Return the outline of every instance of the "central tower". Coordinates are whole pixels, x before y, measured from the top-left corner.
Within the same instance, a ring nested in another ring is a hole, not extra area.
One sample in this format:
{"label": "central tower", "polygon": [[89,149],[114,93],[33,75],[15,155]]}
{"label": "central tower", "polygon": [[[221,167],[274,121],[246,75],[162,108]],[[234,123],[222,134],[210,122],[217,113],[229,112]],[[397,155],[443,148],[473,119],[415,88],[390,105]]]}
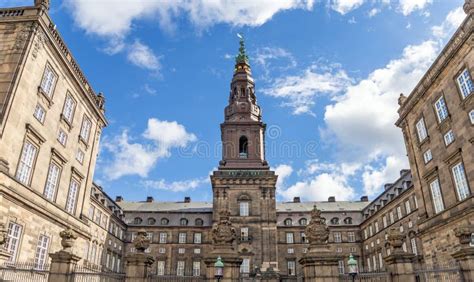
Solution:
{"label": "central tower", "polygon": [[278,271],[277,244],[277,228],[276,205],[275,197],[277,176],[271,171],[265,158],[265,125],[262,121],[261,109],[257,104],[254,81],[251,75],[251,70],[243,38],[241,38],[239,52],[236,58],[234,71],[230,87],[229,99],[224,114],[225,118],[221,126],[221,136],[223,145],[222,156],[218,169],[211,177],[213,192],[213,222],[219,221],[219,214],[224,210],[230,212],[230,220],[237,229],[239,236],[235,247],[243,260],[241,271],[250,275],[257,270],[264,272],[270,267]]}

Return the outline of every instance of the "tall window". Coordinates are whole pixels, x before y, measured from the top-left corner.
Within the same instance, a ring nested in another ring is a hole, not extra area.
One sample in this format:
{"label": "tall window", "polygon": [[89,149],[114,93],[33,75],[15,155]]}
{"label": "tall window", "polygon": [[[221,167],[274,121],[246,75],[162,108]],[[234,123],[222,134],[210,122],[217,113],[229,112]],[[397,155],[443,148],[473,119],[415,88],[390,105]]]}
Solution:
{"label": "tall window", "polygon": [[160,232],[159,243],[160,243],[164,244],[167,243],[167,233],[163,232],[161,234]]}
{"label": "tall window", "polygon": [[243,227],[240,229],[241,237],[241,241],[248,241],[249,237],[249,232],[248,227]]}
{"label": "tall window", "polygon": [[37,269],[43,269],[46,261],[48,248],[49,244],[49,237],[44,235],[40,235],[38,240],[35,257],[34,262],[34,267]]}
{"label": "tall window", "polygon": [[375,233],[378,233],[379,231],[379,226],[378,221],[375,221],[374,225],[375,227]]}
{"label": "tall window", "polygon": [[294,242],[294,234],[291,232],[287,232],[286,235],[286,243],[289,244],[293,244]]}
{"label": "tall window", "polygon": [[249,216],[249,202],[240,202],[240,216]]}
{"label": "tall window", "polygon": [[474,124],[474,110],[472,110],[469,112],[469,116],[471,124]]}
{"label": "tall window", "polygon": [[200,261],[194,261],[193,264],[193,276],[199,276],[201,275],[200,271],[201,269],[201,265]]}
{"label": "tall window", "polygon": [[419,141],[422,142],[427,136],[427,131],[425,126],[424,119],[422,118],[416,123],[416,127]]}
{"label": "tall window", "polygon": [[355,242],[355,233],[353,232],[349,232],[347,233],[348,237],[348,242]]}
{"label": "tall window", "polygon": [[20,239],[22,231],[22,226],[18,224],[11,222],[10,221],[8,228],[7,238],[5,247],[7,252],[11,254],[10,258],[8,260],[12,262],[16,261],[16,257],[17,255],[20,242]]}
{"label": "tall window", "polygon": [[177,264],[177,276],[184,276],[185,265],[185,261],[178,261]]}
{"label": "tall window", "polygon": [[68,136],[67,135],[65,131],[61,129],[59,129],[59,131],[57,139],[60,144],[64,146],[66,146]]}
{"label": "tall window", "polygon": [[201,244],[202,240],[202,234],[200,233],[194,233],[194,243],[197,244]]}
{"label": "tall window", "polygon": [[157,275],[160,275],[161,276],[165,274],[165,261],[158,261],[157,264]]}
{"label": "tall window", "polygon": [[411,205],[409,200],[408,199],[405,203],[405,207],[407,214],[411,213]]}
{"label": "tall window", "polygon": [[441,96],[435,103],[435,107],[437,115],[439,122],[441,122],[445,120],[448,116],[448,110],[443,96]]}
{"label": "tall window", "polygon": [[67,96],[66,94],[66,98],[63,110],[63,115],[65,119],[68,123],[72,123],[76,103],[72,97],[68,94]]}
{"label": "tall window", "polygon": [[380,251],[378,254],[379,265],[381,269],[383,266],[383,261],[382,254]]}
{"label": "tall window", "polygon": [[60,173],[60,169],[58,165],[57,165],[53,162],[51,162],[49,169],[46,183],[44,191],[44,195],[48,200],[53,201],[54,199],[55,193],[58,183]]}
{"label": "tall window", "polygon": [[468,197],[470,193],[465,173],[464,167],[462,162],[456,164],[452,169],[453,176],[458,196],[459,200],[463,200]]}
{"label": "tall window", "polygon": [[241,273],[249,273],[250,271],[250,259],[248,258],[244,258],[241,265],[240,270]]}
{"label": "tall window", "polygon": [[424,160],[425,165],[426,164],[432,160],[432,153],[430,149],[428,149],[424,152],[423,156]]}
{"label": "tall window", "polygon": [[343,260],[339,260],[338,263],[338,268],[339,274],[344,274],[344,262]]}
{"label": "tall window", "polygon": [[70,183],[70,185],[67,199],[66,206],[66,211],[72,214],[74,214],[75,210],[77,197],[77,193],[79,189],[79,184],[76,180],[72,179]]}
{"label": "tall window", "polygon": [[22,152],[16,175],[17,180],[26,185],[28,185],[31,177],[34,160],[36,156],[37,148],[29,141],[25,141]]}
{"label": "tall window", "polygon": [[179,243],[181,244],[185,244],[186,242],[186,233],[179,233]]}
{"label": "tall window", "polygon": [[57,76],[49,65],[47,65],[44,73],[43,76],[40,86],[42,90],[47,96],[51,98],[53,93],[54,87],[57,80]]}
{"label": "tall window", "polygon": [[389,214],[391,224],[392,223],[394,223],[395,222],[394,217],[394,213],[392,210]]}
{"label": "tall window", "polygon": [[39,104],[37,104],[35,108],[34,114],[33,114],[36,119],[41,123],[44,123],[45,115],[46,113],[43,107]]}
{"label": "tall window", "polygon": [[308,243],[305,233],[306,232],[300,232],[301,242],[302,243]]}
{"label": "tall window", "polygon": [[293,260],[288,260],[287,263],[288,271],[288,275],[291,276],[295,276],[296,274],[296,262]]}
{"label": "tall window", "polygon": [[92,125],[90,120],[88,117],[84,116],[81,127],[80,134],[81,139],[87,143],[89,138],[91,128],[91,124]]}
{"label": "tall window", "polygon": [[398,219],[401,219],[403,217],[402,212],[401,206],[397,206],[396,208],[397,214]]}
{"label": "tall window", "polygon": [[454,134],[452,130],[449,130],[444,136],[444,141],[446,146],[447,146],[454,142],[455,138]]}
{"label": "tall window", "polygon": [[239,157],[242,158],[247,158],[248,156],[248,140],[246,136],[241,136],[239,140]]}
{"label": "tall window", "polygon": [[413,254],[418,255],[416,240],[417,239],[413,237],[413,238],[410,239],[412,250]]}
{"label": "tall window", "polygon": [[387,216],[385,215],[382,217],[383,221],[383,227],[386,228],[388,224],[387,223]]}
{"label": "tall window", "polygon": [[463,99],[464,99],[471,94],[471,92],[474,90],[474,86],[468,70],[467,68],[462,71],[462,72],[457,78],[457,82]]}
{"label": "tall window", "polygon": [[438,213],[444,210],[444,205],[443,203],[442,196],[438,179],[437,179],[430,183],[430,187],[432,196],[435,213]]}
{"label": "tall window", "polygon": [[339,232],[334,232],[334,242],[339,243],[342,241],[341,238],[341,233]]}

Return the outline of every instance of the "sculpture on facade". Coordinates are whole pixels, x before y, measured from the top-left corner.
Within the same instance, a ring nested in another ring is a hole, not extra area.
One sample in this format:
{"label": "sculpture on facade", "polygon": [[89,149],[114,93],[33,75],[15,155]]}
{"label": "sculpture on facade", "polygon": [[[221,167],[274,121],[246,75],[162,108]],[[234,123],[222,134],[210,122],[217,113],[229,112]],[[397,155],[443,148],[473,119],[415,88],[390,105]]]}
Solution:
{"label": "sculpture on facade", "polygon": [[138,253],[143,253],[148,248],[150,244],[150,240],[148,236],[147,237],[147,232],[143,229],[139,229],[141,230],[138,230],[137,234],[133,242],[135,248]]}
{"label": "sculpture on facade", "polygon": [[6,243],[7,239],[7,232],[3,223],[0,223],[0,249],[2,249]]}
{"label": "sculpture on facade", "polygon": [[59,234],[61,238],[61,246],[63,247],[63,251],[70,252],[71,252],[72,248],[74,245],[74,241],[78,238],[76,232],[70,228],[67,228],[67,229],[60,232]]}
{"label": "sculpture on facade", "polygon": [[214,245],[232,245],[237,236],[236,231],[229,219],[230,213],[226,210],[222,210],[219,215],[219,222],[213,224],[212,233],[212,237]]}
{"label": "sculpture on facade", "polygon": [[321,211],[314,207],[311,213],[311,219],[310,223],[306,226],[305,233],[307,239],[308,239],[311,246],[320,245],[325,245],[329,237],[329,229],[325,223],[325,219],[321,217]]}

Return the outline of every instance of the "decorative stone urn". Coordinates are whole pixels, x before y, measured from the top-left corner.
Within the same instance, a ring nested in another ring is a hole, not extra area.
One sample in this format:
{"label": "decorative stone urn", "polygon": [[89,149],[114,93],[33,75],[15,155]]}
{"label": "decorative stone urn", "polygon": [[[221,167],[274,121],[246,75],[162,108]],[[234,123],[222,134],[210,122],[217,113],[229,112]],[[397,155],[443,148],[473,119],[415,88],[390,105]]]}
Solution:
{"label": "decorative stone urn", "polygon": [[63,251],[67,252],[71,252],[74,245],[74,241],[78,238],[76,233],[70,228],[67,229],[62,231],[59,234],[61,238],[61,244],[63,248]]}

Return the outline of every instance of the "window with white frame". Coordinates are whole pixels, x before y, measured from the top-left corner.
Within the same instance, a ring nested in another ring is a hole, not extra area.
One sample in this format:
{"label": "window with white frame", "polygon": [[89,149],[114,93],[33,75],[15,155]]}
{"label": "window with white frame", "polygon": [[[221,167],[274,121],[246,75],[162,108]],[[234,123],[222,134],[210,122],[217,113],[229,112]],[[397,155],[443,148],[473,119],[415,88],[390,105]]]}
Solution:
{"label": "window with white frame", "polygon": [[249,202],[240,202],[240,216],[249,216]]}
{"label": "window with white frame", "polygon": [[177,276],[184,276],[185,268],[185,261],[178,261],[177,264]]}
{"label": "window with white frame", "polygon": [[44,123],[45,117],[45,113],[46,115],[45,109],[39,104],[37,104],[34,111],[33,115],[40,123]]}
{"label": "window with white frame", "polygon": [[456,80],[460,89],[462,98],[464,99],[471,94],[474,89],[474,86],[468,69],[466,67],[458,76]]}
{"label": "window with white frame", "polygon": [[202,240],[202,233],[194,233],[194,243],[197,244],[201,244]]}
{"label": "window with white frame", "polygon": [[250,271],[250,259],[248,258],[243,258],[240,268],[240,272],[243,273],[249,273]]}
{"label": "window with white frame", "polygon": [[355,242],[355,233],[351,231],[347,233],[348,238],[348,242]]}
{"label": "window with white frame", "polygon": [[293,254],[294,252],[294,248],[288,248],[287,251],[288,254]]}
{"label": "window with white frame", "polygon": [[248,241],[249,237],[249,231],[248,227],[242,227],[240,230],[241,238],[239,238],[243,241]]}
{"label": "window with white frame", "polygon": [[161,232],[160,235],[159,239],[159,243],[165,244],[166,242],[167,244],[167,233],[163,232]]}
{"label": "window with white frame", "polygon": [[447,146],[454,142],[455,138],[454,134],[452,130],[449,130],[444,136],[444,141],[446,146]]}
{"label": "window with white frame", "polygon": [[399,228],[401,234],[402,233],[404,232],[404,227],[402,223]]}
{"label": "window with white frame", "polygon": [[430,149],[428,149],[423,153],[424,163],[426,164],[432,160],[432,153]]}
{"label": "window with white frame", "polygon": [[36,246],[36,251],[34,265],[35,265],[35,269],[44,269],[48,256],[49,238],[49,237],[44,235],[40,235],[38,239],[38,242]]}
{"label": "window with white frame", "polygon": [[425,126],[424,119],[422,118],[420,118],[416,124],[417,133],[419,142],[422,142],[427,136],[427,131]]}
{"label": "window with white frame", "polygon": [[415,204],[415,208],[418,209],[418,204],[417,199],[415,194],[413,197],[413,199]]}
{"label": "window with white frame", "polygon": [[294,234],[291,232],[287,232],[286,235],[286,243],[289,244],[293,244],[294,242]]}
{"label": "window with white frame", "polygon": [[391,224],[392,223],[396,222],[395,221],[394,217],[394,213],[392,210],[389,214]]}
{"label": "window with white frame", "polygon": [[384,267],[383,266],[383,261],[382,254],[380,251],[378,254],[379,264],[380,268]]}
{"label": "window with white frame", "polygon": [[434,207],[435,213],[438,213],[444,210],[444,205],[440,188],[439,180],[437,179],[436,179],[430,183],[430,188],[433,201],[433,205]]}
{"label": "window with white frame", "polygon": [[86,116],[84,116],[81,127],[80,134],[81,139],[87,143],[88,143],[90,133],[92,124],[91,123],[90,119]]}
{"label": "window with white frame", "polygon": [[411,228],[413,227],[413,221],[412,223],[411,218],[408,222],[408,227]]}
{"label": "window with white frame", "polygon": [[443,96],[441,96],[435,103],[435,107],[439,123],[445,120],[448,116],[448,110]]}
{"label": "window with white frame", "polygon": [[50,99],[52,96],[55,84],[57,80],[57,76],[49,65],[47,65],[44,72],[40,87],[41,87],[42,90]]}
{"label": "window with white frame", "polygon": [[376,256],[374,255],[372,256],[373,266],[374,270],[377,270],[377,263]]}
{"label": "window with white frame", "polygon": [[383,222],[383,227],[386,228],[388,226],[387,221],[387,217],[385,214],[382,218]]}
{"label": "window with white frame", "polygon": [[336,250],[337,253],[342,253],[342,248],[341,247],[337,247]]}
{"label": "window with white frame", "polygon": [[339,274],[344,274],[344,260],[339,260],[338,263],[338,270]]}
{"label": "window with white frame", "polygon": [[63,116],[66,121],[71,124],[73,120],[74,113],[76,105],[76,103],[70,94],[67,94],[66,97],[64,106],[63,111]]}
{"label": "window with white frame", "polygon": [[200,276],[201,274],[201,265],[200,261],[194,261],[193,264],[193,276]]}
{"label": "window with white frame", "polygon": [[411,205],[409,200],[408,199],[405,203],[405,209],[407,214],[410,214],[411,212]]}
{"label": "window with white frame", "polygon": [[418,255],[417,245],[416,242],[416,238],[412,238],[410,239],[411,243],[412,253],[416,255]]}
{"label": "window with white frame", "polygon": [[178,253],[180,254],[184,254],[185,252],[185,248],[178,248]]}
{"label": "window with white frame", "polygon": [[339,243],[342,241],[341,238],[341,233],[339,232],[334,232],[333,234],[334,238],[334,242]]}
{"label": "window with white frame", "polygon": [[375,233],[378,233],[379,231],[379,226],[378,221],[375,221],[374,225],[375,227]]}
{"label": "window with white frame", "polygon": [[407,247],[406,242],[403,242],[402,247],[403,251],[406,252],[407,252]]}
{"label": "window with white frame", "polygon": [[76,154],[76,160],[81,164],[83,164],[84,159],[85,155],[83,151],[82,150],[78,148]]}
{"label": "window with white frame", "polygon": [[364,239],[367,239],[368,238],[367,229],[364,229]]}
{"label": "window with white frame", "polygon": [[165,261],[157,261],[157,275],[161,276],[165,274]]}
{"label": "window with white frame", "polygon": [[453,165],[452,171],[458,197],[460,201],[464,200],[468,197],[470,193],[464,168],[463,164],[464,163],[460,162],[459,163],[454,166]]}
{"label": "window with white frame", "polygon": [[19,247],[21,234],[22,232],[22,226],[13,222],[10,222],[8,227],[6,244],[5,247],[6,251],[11,255],[8,261],[13,262],[17,261],[16,260],[17,255]]}
{"label": "window with white frame", "polygon": [[305,232],[300,232],[300,235],[301,243],[308,243],[308,241],[306,237]]}
{"label": "window with white frame", "polygon": [[201,253],[201,249],[199,248],[195,248],[194,250],[194,254],[200,254]]}
{"label": "window with white frame", "polygon": [[186,242],[186,233],[179,233],[179,237],[178,241],[179,240],[178,242],[181,244],[185,244]]}
{"label": "window with white frame", "polygon": [[371,224],[369,227],[369,234],[371,238],[373,235],[373,227]]}
{"label": "window with white frame", "polygon": [[58,135],[57,139],[58,141],[61,145],[66,146],[67,141],[68,137],[66,133],[63,129],[59,129]]}
{"label": "window with white frame", "polygon": [[367,271],[370,271],[368,272],[372,271],[371,264],[371,262],[370,257],[367,257]]}
{"label": "window with white frame", "polygon": [[158,253],[163,254],[167,253],[166,252],[166,248],[161,247],[158,249]]}
{"label": "window with white frame", "polygon": [[401,219],[403,217],[402,212],[401,206],[397,206],[396,208],[397,214],[398,219]]}
{"label": "window with white frame", "polygon": [[293,260],[289,260],[287,261],[288,275],[291,276],[295,276],[296,274],[296,262]]}
{"label": "window with white frame", "polygon": [[44,194],[44,195],[48,200],[53,201],[58,183],[59,182],[60,170],[61,170],[59,166],[55,163],[51,161],[50,166],[48,172],[47,180],[45,185]]}
{"label": "window with white frame", "polygon": [[79,183],[79,182],[73,179],[71,179],[69,190],[66,203],[66,211],[72,214],[76,213],[75,212],[77,197],[78,192],[80,184]]}
{"label": "window with white frame", "polygon": [[471,124],[474,124],[474,109],[469,112],[469,116]]}
{"label": "window with white frame", "polygon": [[24,144],[19,164],[17,169],[16,178],[18,181],[26,185],[28,185],[29,184],[33,168],[34,161],[36,156],[37,149],[31,142],[27,140]]}

